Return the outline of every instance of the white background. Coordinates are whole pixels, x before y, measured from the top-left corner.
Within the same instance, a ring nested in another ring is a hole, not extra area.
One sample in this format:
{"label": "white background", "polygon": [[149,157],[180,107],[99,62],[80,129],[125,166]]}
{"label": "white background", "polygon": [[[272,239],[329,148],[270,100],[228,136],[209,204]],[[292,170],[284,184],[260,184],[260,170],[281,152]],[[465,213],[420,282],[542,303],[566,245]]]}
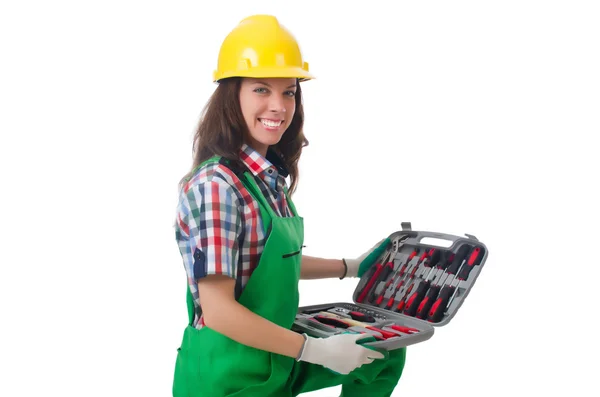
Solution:
{"label": "white background", "polygon": [[[491,251],[478,281],[458,314],[429,341],[409,348],[405,372],[393,396],[414,396],[597,395],[597,286],[600,281],[598,253],[598,147],[600,91],[600,13],[594,1],[432,1],[389,3],[228,1],[223,3],[194,1],[3,2],[0,8],[0,155],[2,179],[0,300],[2,309],[0,396],[169,396],[175,357],[186,322],[185,276],[172,228],[179,179],[191,164],[191,139],[202,107],[215,87],[211,80],[221,40],[242,18],[255,13],[273,13],[296,36],[317,79],[303,84],[308,146],[301,159],[301,183],[294,201],[306,220],[306,254],[334,258],[357,256],[409,220],[414,229],[476,235]],[[302,305],[350,299],[357,280],[302,281]],[[307,396],[338,396],[339,387],[306,394]]]}

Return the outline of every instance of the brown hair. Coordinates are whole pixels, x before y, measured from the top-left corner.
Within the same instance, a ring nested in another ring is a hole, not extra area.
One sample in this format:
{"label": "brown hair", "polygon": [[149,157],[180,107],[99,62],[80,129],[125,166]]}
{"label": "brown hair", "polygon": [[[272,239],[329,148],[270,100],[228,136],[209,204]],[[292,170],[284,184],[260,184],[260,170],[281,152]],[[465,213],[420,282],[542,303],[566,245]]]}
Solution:
{"label": "brown hair", "polygon": [[[180,181],[180,185],[188,179],[202,162],[215,155],[221,156],[240,166],[239,151],[244,141],[244,137],[248,135],[248,129],[242,114],[239,98],[242,78],[233,77],[221,80],[203,110],[199,124],[194,137],[192,151],[193,163],[191,169]],[[304,115],[300,85],[297,80],[295,99],[295,112],[290,125],[278,143],[271,147],[281,158],[289,173],[290,183],[289,194],[293,194],[297,186],[299,177],[298,163],[303,147],[308,146],[308,141],[303,134]]]}

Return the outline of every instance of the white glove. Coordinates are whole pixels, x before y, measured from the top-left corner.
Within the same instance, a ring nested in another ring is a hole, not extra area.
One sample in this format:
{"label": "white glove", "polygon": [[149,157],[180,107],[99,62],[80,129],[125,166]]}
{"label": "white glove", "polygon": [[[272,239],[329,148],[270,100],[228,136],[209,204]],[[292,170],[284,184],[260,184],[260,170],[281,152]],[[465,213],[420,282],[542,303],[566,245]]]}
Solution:
{"label": "white glove", "polygon": [[353,370],[374,361],[374,359],[381,359],[385,356],[380,352],[367,348],[356,343],[357,340],[371,336],[368,334],[354,334],[346,333],[323,338],[316,338],[305,335],[306,339],[303,350],[298,360],[321,365],[341,374],[348,374]]}
{"label": "white glove", "polygon": [[[366,252],[357,258],[353,259],[349,259],[345,258],[343,260],[345,261],[347,268],[347,272],[345,277],[358,277],[359,268],[362,262],[376,249],[386,240],[382,239]],[[373,264],[367,264],[367,268]]]}

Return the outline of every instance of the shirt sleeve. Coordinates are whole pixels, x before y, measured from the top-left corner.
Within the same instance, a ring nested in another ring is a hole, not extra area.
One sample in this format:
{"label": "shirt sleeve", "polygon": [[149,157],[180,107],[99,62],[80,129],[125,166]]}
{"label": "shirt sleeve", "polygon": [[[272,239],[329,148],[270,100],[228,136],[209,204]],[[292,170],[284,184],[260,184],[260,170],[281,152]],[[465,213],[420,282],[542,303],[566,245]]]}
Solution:
{"label": "shirt sleeve", "polygon": [[189,278],[196,281],[211,274],[224,275],[235,278],[240,249],[238,240],[242,230],[242,220],[237,196],[232,186],[222,179],[213,178],[209,181],[200,183],[190,188],[184,198],[185,203],[181,204],[178,221],[182,230],[187,234],[187,251],[191,256],[186,265],[186,270]]}

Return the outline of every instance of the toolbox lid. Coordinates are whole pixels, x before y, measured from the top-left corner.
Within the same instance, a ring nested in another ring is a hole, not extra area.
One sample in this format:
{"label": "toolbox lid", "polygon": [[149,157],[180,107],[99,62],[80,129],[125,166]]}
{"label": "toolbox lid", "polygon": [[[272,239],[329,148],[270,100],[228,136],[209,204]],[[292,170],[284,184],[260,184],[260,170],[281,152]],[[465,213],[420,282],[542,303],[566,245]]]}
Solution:
{"label": "toolbox lid", "polygon": [[423,322],[435,327],[443,326],[450,322],[462,305],[472,289],[488,257],[488,247],[472,234],[467,234],[463,237],[443,233],[412,230],[411,222],[402,222],[400,231],[388,235],[389,243],[384,252],[369,269],[361,277],[353,293],[353,300],[355,304],[381,311],[391,311],[396,315],[409,317],[413,320]]}

